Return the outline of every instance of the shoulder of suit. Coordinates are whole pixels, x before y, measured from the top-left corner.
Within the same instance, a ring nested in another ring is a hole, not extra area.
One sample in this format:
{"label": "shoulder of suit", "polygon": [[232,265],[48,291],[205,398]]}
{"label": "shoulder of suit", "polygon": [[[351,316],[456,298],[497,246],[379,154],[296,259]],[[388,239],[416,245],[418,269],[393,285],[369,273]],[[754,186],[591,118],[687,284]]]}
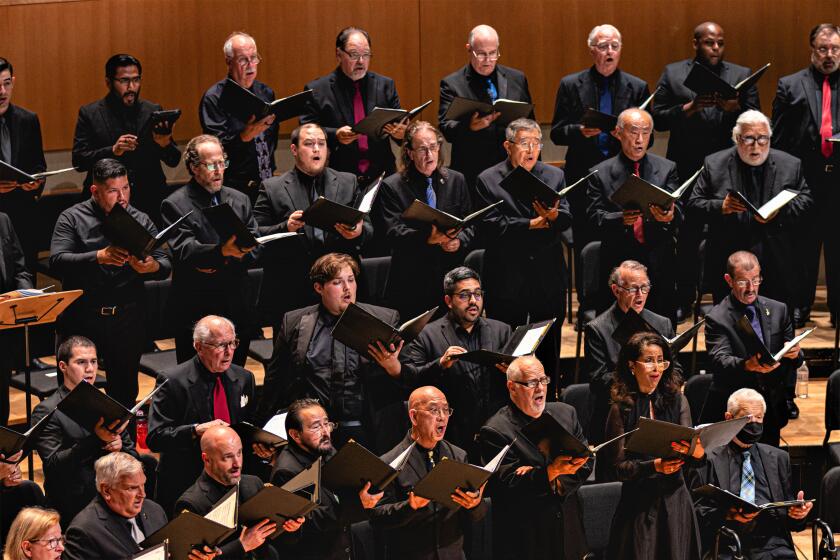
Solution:
{"label": "shoulder of suit", "polygon": [[287,171],[277,176],[273,176],[269,178],[262,181],[262,185],[266,191],[281,187],[285,183],[291,181],[291,175],[293,174],[293,170],[291,171]]}
{"label": "shoulder of suit", "polygon": [[646,156],[649,162],[655,166],[662,167],[676,167],[676,163],[664,157],[648,152]]}
{"label": "shoulder of suit", "polygon": [[127,212],[144,226],[149,225],[153,225],[153,222],[149,216],[144,212],[129,204],[127,208]]}
{"label": "shoulder of suit", "polygon": [[790,85],[798,81],[802,80],[811,79],[810,67],[807,67],[788,75],[779,78],[779,84]]}
{"label": "shoulder of suit", "polygon": [[646,321],[650,323],[659,330],[659,327],[667,325],[670,330],[670,320],[665,317],[658,314],[648,309],[643,309],[643,315]]}
{"label": "shoulder of suit", "polygon": [[542,161],[537,161],[536,166],[534,169],[545,176],[554,179],[562,179],[564,176],[564,171],[556,166],[546,163]]}
{"label": "shoulder of suit", "polygon": [[12,229],[12,225],[11,218],[4,212],[0,211],[0,227],[4,230],[8,231]]}
{"label": "shoulder of suit", "polygon": [[327,178],[332,179],[338,180],[340,184],[351,184],[355,183],[356,179],[355,175],[351,173],[336,170],[330,167],[326,167],[324,172]]}
{"label": "shoulder of suit", "polygon": [[647,86],[647,82],[641,78],[627,72],[623,70],[620,70],[620,79],[625,83],[629,84],[633,86],[641,89]]}
{"label": "shoulder of suit", "polygon": [[309,306],[289,311],[284,314],[283,319],[284,324],[292,326],[296,328],[299,324],[303,316],[317,312],[318,304],[314,304]]}
{"label": "shoulder of suit", "polygon": [[497,182],[494,177],[504,173],[507,163],[507,159],[502,161],[488,168],[483,171],[478,175],[478,179],[489,179],[491,183]]}
{"label": "shoulder of suit", "polygon": [[733,146],[713,153],[706,156],[704,163],[706,170],[710,171],[719,166],[724,166],[728,165],[730,159],[737,156],[737,148]]}
{"label": "shoulder of suit", "polygon": [[445,82],[450,85],[454,82],[465,80],[466,78],[467,69],[469,65],[468,64],[463,66],[442,78],[441,82]]}
{"label": "shoulder of suit", "polygon": [[467,462],[467,455],[466,451],[461,448],[453,443],[443,439],[443,442],[450,450],[451,455],[450,459],[452,459],[463,462]]}
{"label": "shoulder of suit", "polygon": [[580,81],[584,80],[589,71],[589,67],[580,71],[569,74],[561,78],[560,83],[561,86],[571,85],[575,84]]}
{"label": "shoulder of suit", "polygon": [[482,321],[492,329],[495,330],[511,330],[510,326],[506,323],[495,319],[482,317],[480,320]]}
{"label": "shoulder of suit", "polygon": [[486,421],[482,429],[486,427],[498,432],[503,431],[506,427],[510,425],[511,409],[509,408],[513,405],[506,405],[502,407]]}
{"label": "shoulder of suit", "polygon": [[745,66],[734,63],[727,61],[722,62],[726,68],[731,72],[737,74],[744,74],[745,77],[751,74],[750,68]]}
{"label": "shoulder of suit", "polygon": [[328,88],[332,82],[336,79],[336,71],[332,71],[332,72],[314,79],[309,82],[305,85],[305,89],[310,89],[316,91],[320,89]]}
{"label": "shoulder of suit", "polygon": [[20,120],[29,120],[37,118],[37,114],[34,112],[22,107],[14,104],[10,106],[12,110],[17,116]]}
{"label": "shoulder of suit", "polygon": [[575,409],[570,405],[562,402],[556,401],[558,402],[551,402],[546,404],[546,410],[550,412],[553,415],[570,415],[575,413]]}
{"label": "shoulder of suit", "polygon": [[526,74],[522,71],[515,68],[502,65],[497,65],[497,72],[500,72],[505,75],[509,78],[519,78],[524,79]]}
{"label": "shoulder of suit", "polygon": [[758,296],[757,303],[764,306],[772,311],[782,312],[787,310],[787,306],[785,303],[763,296]]}
{"label": "shoulder of suit", "polygon": [[383,84],[394,83],[394,80],[391,78],[374,72],[368,71],[367,74],[368,79],[372,79],[373,81],[383,83]]}
{"label": "shoulder of suit", "polygon": [[84,112],[88,113],[97,111],[101,108],[105,108],[105,98],[101,98],[99,99],[83,105],[80,108],[80,112]]}
{"label": "shoulder of suit", "polygon": [[800,159],[782,150],[771,148],[769,154],[769,158],[777,163],[793,166],[797,165],[801,163]]}
{"label": "shoulder of suit", "polygon": [[253,379],[253,373],[249,370],[241,366],[232,363],[229,367],[229,371],[235,375],[235,376],[240,377],[247,379]]}
{"label": "shoulder of suit", "polygon": [[373,314],[382,317],[387,316],[391,316],[397,313],[397,311],[391,308],[360,302],[357,301],[356,304],[360,307]]}
{"label": "shoulder of suit", "polygon": [[271,87],[264,83],[258,80],[255,80],[254,85],[254,90],[260,90],[261,92],[267,94],[274,99],[275,93]]}
{"label": "shoulder of suit", "polygon": [[202,97],[202,104],[206,97],[218,97],[221,93],[228,78],[224,78],[216,82],[209,87],[205,92]]}
{"label": "shoulder of suit", "polygon": [[221,192],[226,195],[230,198],[235,200],[238,202],[250,202],[248,196],[242,192],[231,187],[223,186]]}
{"label": "shoulder of suit", "polygon": [[789,453],[785,450],[767,444],[761,443],[757,443],[755,444],[761,453],[767,457],[771,457],[777,460],[782,459],[783,461],[786,457],[789,461]]}
{"label": "shoulder of suit", "polygon": [[693,63],[694,59],[684,59],[679,61],[673,62],[666,65],[663,73],[671,75],[671,74],[683,72],[687,73],[689,69]]}
{"label": "shoulder of suit", "polygon": [[151,499],[147,498],[143,502],[142,511],[151,515],[158,515],[162,516],[166,519],[165,513],[162,507],[156,502]]}

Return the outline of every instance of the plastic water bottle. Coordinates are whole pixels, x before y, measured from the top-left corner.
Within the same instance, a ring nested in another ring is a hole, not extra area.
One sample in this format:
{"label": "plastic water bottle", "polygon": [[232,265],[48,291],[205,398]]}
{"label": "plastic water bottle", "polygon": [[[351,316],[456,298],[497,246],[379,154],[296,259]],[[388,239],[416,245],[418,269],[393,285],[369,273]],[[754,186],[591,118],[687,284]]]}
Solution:
{"label": "plastic water bottle", "polygon": [[795,389],[796,397],[802,399],[808,398],[809,388],[808,390],[809,376],[809,369],[806,362],[803,363],[796,371],[796,385]]}
{"label": "plastic water bottle", "polygon": [[139,450],[148,452],[149,450],[146,443],[146,439],[148,431],[148,421],[142,408],[136,412],[136,439],[135,437],[136,446]]}

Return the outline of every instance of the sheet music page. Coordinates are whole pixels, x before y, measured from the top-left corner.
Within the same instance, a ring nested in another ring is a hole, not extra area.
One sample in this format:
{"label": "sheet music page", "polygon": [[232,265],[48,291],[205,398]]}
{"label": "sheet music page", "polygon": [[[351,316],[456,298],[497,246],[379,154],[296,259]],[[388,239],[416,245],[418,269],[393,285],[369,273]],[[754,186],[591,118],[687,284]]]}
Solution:
{"label": "sheet music page", "polygon": [[512,353],[513,356],[520,356],[532,353],[536,345],[540,338],[550,325],[546,325],[528,330]]}
{"label": "sheet music page", "polygon": [[232,529],[237,526],[237,522],[238,488],[237,491],[232,493],[225,498],[203,517]]}
{"label": "sheet music page", "polygon": [[358,210],[366,214],[369,213],[379,188],[381,184],[381,180],[379,180],[374,187],[373,187],[366,193],[361,201]]}
{"label": "sheet music page", "polygon": [[265,430],[284,439],[288,440],[288,438],[285,427],[285,423],[288,413],[284,413],[278,414],[274,416],[267,422],[263,428]]}
{"label": "sheet music page", "polygon": [[501,462],[512,445],[508,444],[500,450],[500,452],[489,462],[482,468],[491,473],[495,472],[498,468]]}

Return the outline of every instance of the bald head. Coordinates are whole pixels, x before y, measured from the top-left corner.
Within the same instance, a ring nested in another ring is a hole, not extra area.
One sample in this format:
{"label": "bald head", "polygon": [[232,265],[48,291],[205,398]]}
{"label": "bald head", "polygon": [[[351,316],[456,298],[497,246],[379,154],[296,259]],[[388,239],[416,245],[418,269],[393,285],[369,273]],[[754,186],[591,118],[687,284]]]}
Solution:
{"label": "bald head", "polygon": [[239,436],[234,430],[227,426],[215,426],[205,431],[201,438],[201,454],[205,470],[209,476],[224,486],[231,486],[239,482],[242,472],[242,444]]}
{"label": "bald head", "polygon": [[445,396],[438,388],[431,386],[424,386],[416,389],[410,394],[408,402],[409,409],[424,408],[429,402],[433,401],[446,400]]}
{"label": "bald head", "polygon": [[223,444],[231,442],[238,442],[241,446],[241,441],[237,432],[228,426],[215,426],[205,431],[200,440],[200,445],[202,453],[217,449]]}
{"label": "bald head", "polygon": [[713,22],[704,22],[695,27],[692,43],[698,58],[710,66],[715,66],[723,60],[725,44],[723,27]]}
{"label": "bald head", "polygon": [[512,361],[507,370],[507,379],[513,381],[522,380],[523,376],[528,372],[543,373],[544,369],[539,359],[538,359],[533,355],[528,355],[524,356],[521,356]]}
{"label": "bald head", "polygon": [[499,43],[499,37],[497,31],[489,25],[482,24],[473,28],[470,32],[468,39],[468,46],[474,48],[477,40],[480,41],[494,41],[497,47]]}
{"label": "bald head", "polygon": [[478,74],[486,77],[491,75],[494,71],[500,54],[499,45],[499,36],[495,29],[487,25],[479,25],[471,30],[466,47],[469,54],[470,63],[474,71]]}

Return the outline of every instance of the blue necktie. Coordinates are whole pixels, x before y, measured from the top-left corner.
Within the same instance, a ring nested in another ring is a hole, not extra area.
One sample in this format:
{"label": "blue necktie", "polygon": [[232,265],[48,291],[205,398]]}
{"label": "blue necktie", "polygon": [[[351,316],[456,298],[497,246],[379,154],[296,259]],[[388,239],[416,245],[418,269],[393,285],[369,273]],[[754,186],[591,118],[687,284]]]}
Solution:
{"label": "blue necktie", "polygon": [[220,205],[220,195],[217,191],[217,193],[212,194],[210,203],[211,207]]}
{"label": "blue necktie", "polygon": [[426,177],[426,188],[425,192],[427,205],[433,208],[436,208],[436,194],[432,185],[434,180],[430,177]]}
{"label": "blue necktie", "polygon": [[751,466],[750,451],[743,451],[743,459],[741,475],[740,497],[745,500],[751,503],[755,503],[755,477],[752,465]]}
{"label": "blue necktie", "polygon": [[[609,87],[609,79],[604,77],[600,87],[601,89],[599,101],[599,111],[611,115],[613,110],[612,103],[612,98]],[[603,131],[598,135],[597,140],[598,146],[602,154],[605,156],[609,155],[609,131]]]}
{"label": "blue necktie", "polygon": [[763,339],[763,333],[760,322],[758,319],[757,312],[756,308],[752,305],[748,305],[745,309],[746,314],[748,318],[753,329],[761,341],[765,340]]}
{"label": "blue necktie", "polygon": [[498,94],[497,89],[491,78],[486,78],[487,82],[487,89],[486,89],[488,96],[490,99],[491,103],[495,102],[498,98]]}

